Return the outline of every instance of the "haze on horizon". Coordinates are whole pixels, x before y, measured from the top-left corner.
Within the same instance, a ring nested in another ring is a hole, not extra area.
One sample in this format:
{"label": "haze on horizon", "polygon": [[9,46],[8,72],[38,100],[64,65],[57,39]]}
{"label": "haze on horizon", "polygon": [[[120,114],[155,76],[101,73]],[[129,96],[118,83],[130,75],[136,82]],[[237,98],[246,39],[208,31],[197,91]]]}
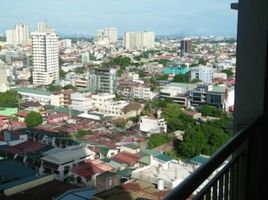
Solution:
{"label": "haze on horizon", "polygon": [[80,0],[1,0],[0,25],[0,34],[4,34],[7,29],[12,29],[16,23],[24,23],[29,24],[31,31],[36,30],[37,23],[46,20],[59,34],[72,35],[95,36],[97,29],[108,27],[117,27],[120,36],[127,31],[142,31],[144,30],[153,31],[158,35],[169,35],[173,34],[186,35],[202,35],[207,36],[211,35],[232,36],[236,36],[237,18],[237,12],[230,9],[230,3],[234,2],[230,0],[134,0],[99,0],[97,1]]}

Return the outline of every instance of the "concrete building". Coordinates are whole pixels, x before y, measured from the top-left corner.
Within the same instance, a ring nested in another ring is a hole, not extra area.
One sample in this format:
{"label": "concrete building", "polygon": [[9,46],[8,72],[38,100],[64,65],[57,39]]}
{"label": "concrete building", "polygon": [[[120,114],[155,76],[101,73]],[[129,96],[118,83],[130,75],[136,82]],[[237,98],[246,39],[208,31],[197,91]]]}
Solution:
{"label": "concrete building", "polygon": [[132,86],[132,98],[142,99],[145,100],[149,100],[153,99],[156,95],[156,94],[152,92],[150,87],[143,85],[137,84],[139,85],[136,85]]}
{"label": "concrete building", "polygon": [[7,71],[8,69],[5,67],[1,67],[0,65],[0,92],[5,92],[8,90],[8,86]]}
{"label": "concrete building", "polygon": [[62,180],[70,176],[69,172],[73,167],[75,164],[88,159],[93,160],[95,155],[95,153],[89,149],[87,145],[81,145],[79,146],[70,146],[63,149],[61,148],[54,148],[43,153],[43,157],[41,159],[42,163],[40,168],[39,171],[41,174],[45,173],[50,172],[54,173],[57,179]]}
{"label": "concrete building", "polygon": [[92,186],[96,187],[96,181],[97,177],[103,173],[108,171],[112,171],[113,169],[112,167],[106,164],[102,161],[98,159],[94,159],[96,160],[85,160],[85,161],[78,164],[78,166],[74,167],[71,171],[73,182],[74,184],[78,184],[86,186]]}
{"label": "concrete building", "polygon": [[89,85],[89,91],[93,93],[115,93],[117,88],[117,80],[116,69],[110,68],[111,69],[106,69],[96,68],[89,71],[89,80],[88,78]]}
{"label": "concrete building", "polygon": [[97,109],[96,110],[106,115],[106,116],[110,116],[114,117],[123,118],[135,117],[139,115],[141,111],[141,106],[140,104],[136,102],[132,102],[128,103],[127,101],[111,101],[113,102],[108,102],[102,106]]}
{"label": "concrete building", "polygon": [[74,93],[72,94],[71,95],[71,103],[70,108],[78,111],[86,111],[93,108],[92,104],[91,99],[89,96],[88,98],[86,94],[78,93]]}
{"label": "concrete building", "polygon": [[68,90],[64,90],[51,94],[51,105],[59,107],[65,106],[66,107],[70,105],[71,103],[71,94],[75,93],[75,91],[71,89],[66,89]]}
{"label": "concrete building", "polygon": [[191,70],[191,81],[195,80],[193,79],[198,79],[202,81],[203,83],[207,84],[211,84],[213,79],[213,75],[215,71],[215,69],[211,67],[205,66],[198,66],[196,67],[192,67]]}
{"label": "concrete building", "polygon": [[20,45],[25,46],[29,44],[30,42],[29,32],[29,28],[27,24],[24,24],[20,23],[22,24],[17,24],[14,29],[7,30],[6,33],[7,43],[15,46]]}
{"label": "concrete building", "polygon": [[191,174],[194,170],[193,166],[189,165],[185,163],[179,162],[163,154],[161,154],[154,156],[150,156],[150,165],[137,169],[132,172],[132,177],[138,179],[152,183],[157,185],[158,190],[162,190],[165,188],[173,188],[180,184],[185,178]]}
{"label": "concrete building", "polygon": [[188,83],[180,83],[172,82],[162,87],[162,89],[160,89],[159,95],[160,99],[172,99],[172,101],[186,107],[188,106],[188,95],[189,91],[195,89],[197,85],[196,84]]}
{"label": "concrete building", "polygon": [[45,22],[39,22],[37,25],[37,32],[43,32],[43,33],[47,32],[51,32],[53,30],[52,27],[51,27]]}
{"label": "concrete building", "polygon": [[93,104],[94,109],[98,110],[105,105],[110,103],[114,101],[115,96],[114,94],[106,93],[99,93],[101,94],[96,94],[91,96],[92,106]]}
{"label": "concrete building", "polygon": [[18,42],[16,42],[15,30],[13,29],[9,29],[11,30],[6,30],[6,40],[7,44],[10,44],[16,46],[14,45]]}
{"label": "concrete building", "polygon": [[103,32],[104,36],[108,37],[110,41],[110,43],[114,43],[117,42],[117,29],[113,27],[108,27],[110,28],[104,28]]}
{"label": "concrete building", "polygon": [[33,83],[35,86],[42,85],[48,85],[54,81],[55,79],[55,81],[59,80],[59,56],[58,41],[58,37],[55,32],[36,32],[31,34],[32,41],[33,55]]}
{"label": "concrete building", "polygon": [[186,38],[182,40],[181,43],[180,49],[181,51],[181,55],[184,55],[186,53],[191,53],[192,51],[192,41],[193,40],[189,39]]}
{"label": "concrete building", "polygon": [[49,105],[51,100],[51,93],[48,91],[36,88],[17,88],[15,89],[21,97],[21,100],[26,101],[36,101],[40,103],[42,105]]}
{"label": "concrete building", "polygon": [[60,41],[60,46],[63,48],[71,48],[72,46],[72,40],[70,39],[64,39]]}
{"label": "concrete building", "polygon": [[148,133],[166,133],[167,131],[167,125],[165,119],[161,118],[161,119],[152,118],[147,116],[144,116],[140,117],[140,122],[139,126],[140,131]]}
{"label": "concrete building", "polygon": [[82,64],[86,65],[87,64],[88,64],[90,60],[89,56],[89,52],[87,51],[83,52],[81,54],[81,60]]}
{"label": "concrete building", "polygon": [[219,108],[223,109],[226,111],[231,111],[233,110],[234,102],[234,87],[229,88],[225,85],[221,86],[203,85],[199,85],[194,89],[190,91],[189,96],[191,103],[191,105],[196,106],[204,105],[205,104],[215,106]]}
{"label": "concrete building", "polygon": [[125,48],[128,50],[141,50],[150,49],[154,48],[155,44],[155,33],[153,32],[145,31],[143,32],[126,32],[125,35]]}

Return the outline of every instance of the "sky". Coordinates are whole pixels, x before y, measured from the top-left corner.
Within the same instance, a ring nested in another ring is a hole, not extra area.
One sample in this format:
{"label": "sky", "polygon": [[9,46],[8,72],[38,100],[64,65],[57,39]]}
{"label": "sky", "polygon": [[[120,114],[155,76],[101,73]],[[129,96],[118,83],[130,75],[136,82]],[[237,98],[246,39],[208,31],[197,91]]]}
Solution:
{"label": "sky", "polygon": [[72,35],[95,36],[97,30],[106,27],[117,27],[119,36],[128,31],[153,31],[158,35],[171,35],[176,34],[190,36],[208,36],[212,35],[225,36],[236,36],[237,16],[237,11],[230,9],[230,3],[235,2],[232,0],[0,0],[0,33],[5,33],[5,30],[13,28],[16,23],[27,23],[32,31],[36,30],[37,23],[43,21],[47,21],[59,34]]}

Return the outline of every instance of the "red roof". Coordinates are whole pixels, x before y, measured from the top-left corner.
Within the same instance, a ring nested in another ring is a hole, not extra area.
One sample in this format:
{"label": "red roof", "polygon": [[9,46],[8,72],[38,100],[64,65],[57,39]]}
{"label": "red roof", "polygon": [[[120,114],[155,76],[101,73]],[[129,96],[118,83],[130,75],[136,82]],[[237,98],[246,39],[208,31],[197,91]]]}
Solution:
{"label": "red roof", "polygon": [[20,117],[24,117],[25,118],[28,114],[28,112],[26,111],[21,111],[16,114],[16,115]]}
{"label": "red roof", "polygon": [[129,165],[133,165],[138,162],[138,161],[140,158],[138,155],[123,151],[124,152],[121,152],[114,156],[112,159],[113,160],[117,162],[124,163]]}
{"label": "red roof", "polygon": [[8,119],[8,116],[2,115],[0,115],[0,120],[4,120]]}
{"label": "red roof", "polygon": [[46,146],[46,145],[38,143],[32,142],[33,141],[29,141],[22,143],[15,146],[9,147],[8,146],[7,151],[13,154],[17,154],[18,152],[18,154],[29,153],[31,152],[32,153],[37,151],[41,149]]}
{"label": "red roof", "polygon": [[98,160],[91,160],[80,163],[77,167],[76,167],[72,169],[72,172],[78,175],[87,179],[91,179],[92,176],[96,174],[101,173],[103,172],[112,170],[113,168],[103,163],[102,161]]}
{"label": "red roof", "polygon": [[57,118],[67,117],[70,116],[66,113],[60,112],[58,113],[51,114],[48,116],[48,120],[51,120]]}

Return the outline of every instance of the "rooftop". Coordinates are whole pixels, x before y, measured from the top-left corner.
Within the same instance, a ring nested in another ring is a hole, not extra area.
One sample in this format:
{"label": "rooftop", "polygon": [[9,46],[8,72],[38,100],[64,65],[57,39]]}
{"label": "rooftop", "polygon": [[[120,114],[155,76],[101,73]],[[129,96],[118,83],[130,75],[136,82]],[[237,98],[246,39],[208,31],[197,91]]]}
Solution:
{"label": "rooftop", "polygon": [[54,180],[53,181],[43,184],[33,188],[16,194],[9,197],[5,197],[6,200],[36,200],[36,199],[40,200],[44,200],[53,199],[65,192],[71,189],[73,189],[77,187],[60,181]]}
{"label": "rooftop", "polygon": [[19,93],[27,93],[39,95],[50,96],[51,94],[52,93],[46,90],[35,88],[16,88],[15,90]]}
{"label": "rooftop", "polygon": [[167,162],[172,160],[174,159],[170,157],[167,155],[163,154],[159,154],[153,157],[155,157],[156,158],[163,161]]}
{"label": "rooftop", "polygon": [[41,159],[48,162],[56,164],[61,164],[73,161],[82,157],[86,157],[92,155],[93,152],[89,149],[87,147],[79,146],[73,145],[75,146],[69,146],[68,148],[62,149],[59,152],[58,148],[56,152],[56,149],[54,154],[54,151],[47,155],[42,158]]}
{"label": "rooftop", "polygon": [[165,86],[168,87],[179,87],[187,90],[191,90],[195,88],[196,88],[197,84],[189,83],[182,83],[174,82],[171,82]]}
{"label": "rooftop", "polygon": [[[138,180],[137,180],[126,183],[127,184],[122,184],[106,191],[97,194],[96,196],[104,200],[121,200],[142,198],[145,199],[154,199],[158,200],[163,199],[170,190],[158,191],[153,184],[146,182]],[[94,197],[91,199],[95,200]]]}
{"label": "rooftop", "polygon": [[183,163],[172,162],[167,166],[165,167],[161,165],[150,165],[133,171],[132,176],[132,177],[137,178],[143,180],[149,180],[153,183],[157,184],[158,180],[160,179],[164,180],[165,187],[167,187],[171,188],[176,186],[177,185],[193,172],[194,170],[193,166]]}
{"label": "rooftop", "polygon": [[72,169],[72,172],[79,175],[79,176],[91,179],[91,177],[95,174],[101,173],[107,171],[109,171],[113,169],[112,167],[104,163],[100,160],[91,160],[93,161],[88,160],[90,161],[85,161],[81,163],[76,167]]}
{"label": "rooftop", "polygon": [[140,158],[138,155],[132,154],[124,151],[122,152],[121,152],[117,154],[112,158],[111,159],[117,162],[124,163],[128,165],[132,165],[136,163],[137,163]]}

